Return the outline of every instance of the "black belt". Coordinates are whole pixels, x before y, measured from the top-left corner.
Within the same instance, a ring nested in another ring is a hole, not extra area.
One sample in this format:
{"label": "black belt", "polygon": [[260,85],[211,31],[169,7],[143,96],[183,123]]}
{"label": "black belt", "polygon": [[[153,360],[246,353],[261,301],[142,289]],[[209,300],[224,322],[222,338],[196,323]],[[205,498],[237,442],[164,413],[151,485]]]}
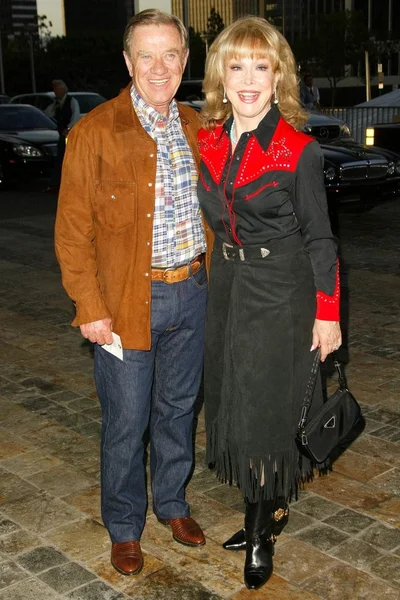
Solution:
{"label": "black belt", "polygon": [[217,250],[219,249],[226,260],[237,260],[244,261],[253,258],[266,258],[270,256],[276,256],[300,249],[304,245],[301,233],[297,233],[288,237],[271,240],[262,245],[244,245],[246,246],[231,245],[216,239],[214,246]]}

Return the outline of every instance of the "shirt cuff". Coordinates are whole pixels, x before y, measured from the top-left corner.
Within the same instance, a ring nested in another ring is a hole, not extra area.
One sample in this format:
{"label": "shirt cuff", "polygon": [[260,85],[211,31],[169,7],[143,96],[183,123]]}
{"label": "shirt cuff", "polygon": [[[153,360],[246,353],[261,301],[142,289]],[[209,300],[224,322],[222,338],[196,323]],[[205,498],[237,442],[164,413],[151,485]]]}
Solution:
{"label": "shirt cuff", "polygon": [[321,320],[334,321],[340,321],[340,288],[339,265],[339,261],[337,261],[336,270],[336,276],[335,287],[333,295],[329,295],[319,290],[318,290],[316,295],[317,301],[317,307],[316,318]]}

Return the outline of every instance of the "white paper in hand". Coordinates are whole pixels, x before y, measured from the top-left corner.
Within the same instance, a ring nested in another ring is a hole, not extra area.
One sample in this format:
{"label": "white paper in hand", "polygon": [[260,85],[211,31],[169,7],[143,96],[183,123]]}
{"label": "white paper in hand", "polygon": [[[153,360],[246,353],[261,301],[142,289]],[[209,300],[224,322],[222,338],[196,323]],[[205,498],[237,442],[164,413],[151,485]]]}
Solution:
{"label": "white paper in hand", "polygon": [[120,337],[119,335],[113,332],[112,331],[113,342],[110,344],[105,344],[101,346],[101,347],[115,356],[121,360],[123,360],[123,349]]}

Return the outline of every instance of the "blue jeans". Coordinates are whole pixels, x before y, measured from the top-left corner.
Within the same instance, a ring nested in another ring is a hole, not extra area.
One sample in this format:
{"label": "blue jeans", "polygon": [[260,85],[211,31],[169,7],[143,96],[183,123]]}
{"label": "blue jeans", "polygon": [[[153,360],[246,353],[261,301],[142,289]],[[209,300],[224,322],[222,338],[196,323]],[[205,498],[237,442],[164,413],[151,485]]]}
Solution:
{"label": "blue jeans", "polygon": [[173,284],[152,281],[151,329],[152,345],[150,351],[123,350],[123,362],[95,344],[95,380],[102,411],[101,471],[102,503],[102,518],[113,542],[140,540],[144,525],[147,506],[146,477],[144,461],[145,433],[148,428],[150,440],[150,469],[154,513],[161,519],[189,517],[189,507],[185,500],[185,488],[193,463],[193,446],[192,437],[194,405],[200,385],[203,363],[204,330],[207,290],[206,274],[204,264],[197,273],[187,280]]}

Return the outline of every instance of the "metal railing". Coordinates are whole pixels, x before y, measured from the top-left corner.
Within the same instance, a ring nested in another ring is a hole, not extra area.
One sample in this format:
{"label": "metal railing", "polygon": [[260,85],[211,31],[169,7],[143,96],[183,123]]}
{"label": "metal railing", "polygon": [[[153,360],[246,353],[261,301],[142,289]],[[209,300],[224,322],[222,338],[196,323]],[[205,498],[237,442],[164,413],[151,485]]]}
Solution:
{"label": "metal railing", "polygon": [[384,106],[375,106],[373,107],[330,108],[324,108],[320,110],[323,114],[341,119],[347,123],[351,131],[353,138],[359,143],[365,144],[366,133],[366,129],[378,123],[391,123],[395,115],[400,115],[400,107]]}

